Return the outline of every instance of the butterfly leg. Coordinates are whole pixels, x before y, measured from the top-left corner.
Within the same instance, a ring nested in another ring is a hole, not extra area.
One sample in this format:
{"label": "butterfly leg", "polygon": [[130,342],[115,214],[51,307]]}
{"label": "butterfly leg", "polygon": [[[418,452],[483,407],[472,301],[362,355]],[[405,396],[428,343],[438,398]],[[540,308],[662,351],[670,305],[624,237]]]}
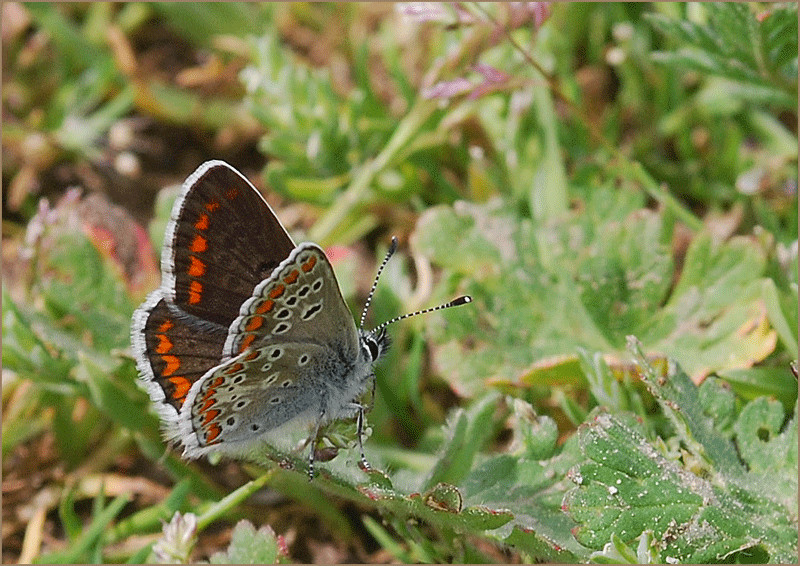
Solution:
{"label": "butterfly leg", "polygon": [[358,405],[357,422],[357,435],[360,451],[361,466],[363,470],[367,472],[372,471],[372,468],[366,459],[363,446],[363,432],[365,419],[364,417],[365,407],[362,405]]}
{"label": "butterfly leg", "polygon": [[313,481],[315,473],[314,470],[315,452],[319,431],[324,418],[325,413],[324,409],[320,411],[319,417],[312,436],[309,438],[310,450],[308,468],[309,481]]}

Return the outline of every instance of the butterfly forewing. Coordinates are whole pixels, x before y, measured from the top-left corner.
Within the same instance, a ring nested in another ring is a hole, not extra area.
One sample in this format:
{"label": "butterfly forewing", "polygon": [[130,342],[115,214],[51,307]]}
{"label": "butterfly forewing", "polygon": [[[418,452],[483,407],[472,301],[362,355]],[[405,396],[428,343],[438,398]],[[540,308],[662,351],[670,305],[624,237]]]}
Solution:
{"label": "butterfly forewing", "polygon": [[292,252],[294,244],[262,196],[239,172],[223,162],[209,162],[202,166],[186,181],[184,191],[176,202],[167,234],[162,266],[166,296],[177,306],[191,315],[228,327],[238,314],[241,304],[252,296],[253,289],[265,278]]}
{"label": "butterfly forewing", "polygon": [[273,274],[256,288],[252,297],[242,305],[240,315],[231,326],[224,352],[224,356],[235,356],[250,348],[258,347],[263,340],[280,338],[288,342],[307,342],[321,344],[344,360],[355,360],[358,350],[359,340],[354,320],[342,296],[331,265],[322,249],[314,243],[303,243],[298,246]]}

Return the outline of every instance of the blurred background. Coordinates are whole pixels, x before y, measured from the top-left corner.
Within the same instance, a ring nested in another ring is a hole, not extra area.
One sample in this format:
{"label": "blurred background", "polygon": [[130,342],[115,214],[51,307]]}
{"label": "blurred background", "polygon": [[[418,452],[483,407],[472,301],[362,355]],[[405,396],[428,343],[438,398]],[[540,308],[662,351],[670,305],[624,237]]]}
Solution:
{"label": "blurred background", "polygon": [[[797,5],[793,3],[139,3],[2,3],[3,562],[253,561],[336,562],[720,561],[777,562],[797,559],[797,380],[790,363],[797,359]],[[311,240],[325,246],[351,310],[359,313],[379,260],[396,234],[401,248],[383,276],[367,326],[468,293],[473,304],[392,325],[393,349],[381,364],[366,450],[378,476],[361,475],[355,464],[354,423],[331,425],[327,441],[343,450],[310,485],[303,471],[268,462],[182,461],[160,438],[158,421],[137,381],[129,344],[130,314],[160,281],[159,254],[172,202],[183,179],[206,159],[224,159],[243,172],[268,200],[296,242]]]}

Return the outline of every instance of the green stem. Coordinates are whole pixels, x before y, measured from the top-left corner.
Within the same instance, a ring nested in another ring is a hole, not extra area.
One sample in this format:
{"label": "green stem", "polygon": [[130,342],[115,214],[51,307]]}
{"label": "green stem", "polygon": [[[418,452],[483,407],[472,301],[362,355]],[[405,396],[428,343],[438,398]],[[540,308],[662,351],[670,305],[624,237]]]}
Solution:
{"label": "green stem", "polygon": [[342,195],[337,199],[335,203],[319,220],[309,232],[310,240],[325,244],[333,231],[346,217],[353,210],[363,201],[367,192],[378,174],[394,163],[398,155],[411,141],[415,135],[436,109],[437,101],[419,98],[409,112],[402,120],[385,147],[376,157],[362,164],[354,174],[352,182]]}
{"label": "green stem", "polygon": [[273,476],[273,472],[269,471],[254,479],[223,498],[219,501],[208,506],[197,519],[198,531],[199,532],[219,518],[225,515],[256,492],[266,485]]}
{"label": "green stem", "polygon": [[677,199],[662,187],[658,185],[655,181],[645,170],[641,163],[624,158],[621,167],[627,169],[631,179],[639,181],[646,192],[668,210],[672,212],[677,218],[683,222],[694,232],[702,230],[704,224],[700,220]]}

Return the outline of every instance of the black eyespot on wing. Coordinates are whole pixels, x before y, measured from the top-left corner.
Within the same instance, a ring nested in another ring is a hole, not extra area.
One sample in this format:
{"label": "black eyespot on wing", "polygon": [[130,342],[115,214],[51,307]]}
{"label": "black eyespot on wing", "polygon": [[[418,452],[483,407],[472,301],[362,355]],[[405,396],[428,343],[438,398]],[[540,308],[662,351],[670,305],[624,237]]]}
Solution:
{"label": "black eyespot on wing", "polygon": [[307,309],[302,315],[302,320],[308,320],[312,318],[322,307],[322,303],[314,305]]}

